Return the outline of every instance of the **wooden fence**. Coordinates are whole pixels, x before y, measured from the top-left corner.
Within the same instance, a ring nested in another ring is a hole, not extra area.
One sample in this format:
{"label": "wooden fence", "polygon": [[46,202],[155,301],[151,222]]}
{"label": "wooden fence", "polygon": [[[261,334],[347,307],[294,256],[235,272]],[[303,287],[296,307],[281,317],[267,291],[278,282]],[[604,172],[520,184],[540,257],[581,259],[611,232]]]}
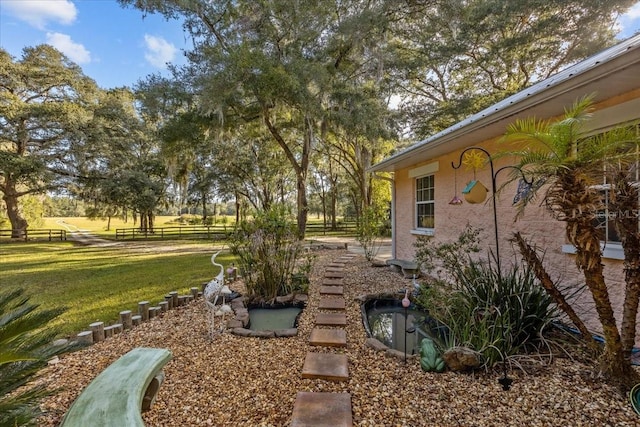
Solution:
{"label": "wooden fence", "polygon": [[173,227],[155,227],[153,231],[145,230],[140,230],[140,228],[126,228],[116,229],[115,236],[117,240],[135,239],[140,238],[147,239],[151,239],[155,238],[160,239],[191,238],[222,239],[228,237],[229,233],[233,231],[233,227],[215,226],[175,226]]}
{"label": "wooden fence", "polygon": [[[116,240],[153,239],[200,238],[213,239],[226,239],[235,229],[231,226],[215,225],[213,226],[185,226],[163,227],[154,227],[153,231],[141,230],[138,228],[124,228],[116,229]],[[324,227],[323,223],[311,223],[307,224],[306,231],[309,235],[347,235],[351,234],[355,235],[357,227],[355,222],[339,222],[335,231],[329,227]]]}
{"label": "wooden fence", "polygon": [[[67,234],[66,230],[54,229],[38,229],[16,230],[0,229],[0,241],[5,240],[12,240],[14,241],[18,239],[26,241],[32,240],[46,240],[50,241],[54,240],[58,240],[62,241],[67,240]],[[20,236],[16,238],[13,238],[14,235]]]}

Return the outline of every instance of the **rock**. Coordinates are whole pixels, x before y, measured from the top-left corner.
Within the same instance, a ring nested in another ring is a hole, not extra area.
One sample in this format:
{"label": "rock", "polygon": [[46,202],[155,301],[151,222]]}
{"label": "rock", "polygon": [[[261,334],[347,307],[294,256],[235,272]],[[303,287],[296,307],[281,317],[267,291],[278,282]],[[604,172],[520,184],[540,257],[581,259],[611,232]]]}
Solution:
{"label": "rock", "polygon": [[457,371],[461,371],[475,369],[481,365],[481,359],[479,353],[471,349],[464,347],[452,347],[444,352],[442,356],[447,366],[452,370]]}
{"label": "rock", "polygon": [[276,337],[292,337],[297,335],[297,328],[288,328],[290,329],[285,329],[275,330],[274,332]]}
{"label": "rock", "polygon": [[227,324],[227,328],[232,329],[239,328],[243,328],[243,326],[244,326],[242,321],[237,319],[230,319]]}
{"label": "rock", "polygon": [[254,331],[248,329],[242,328],[233,328],[231,332],[236,335],[246,337],[250,336]]}
{"label": "rock", "polygon": [[61,338],[63,339],[58,339],[53,341],[52,344],[54,346],[64,346],[68,344],[69,342],[69,340],[67,339]]}
{"label": "rock", "polygon": [[250,318],[248,312],[245,313],[237,314],[235,318],[235,320],[240,321],[243,325],[245,327],[249,324],[250,320]]}
{"label": "rock", "polygon": [[293,300],[294,303],[301,302],[307,302],[308,300],[308,295],[304,294],[296,294]]}
{"label": "rock", "polygon": [[369,338],[365,341],[365,345],[377,351],[385,351],[389,348],[387,346],[378,340],[374,338]]}
{"label": "rock", "polygon": [[385,261],[385,260],[378,258],[374,258],[371,262],[371,266],[374,267],[386,267],[387,265]]}
{"label": "rock", "polygon": [[290,294],[282,296],[277,296],[275,299],[276,303],[278,303],[282,304],[291,302],[293,299],[293,294]]}
{"label": "rock", "polygon": [[249,336],[253,337],[264,338],[271,338],[275,337],[275,335],[274,331],[270,330],[262,330],[260,331],[250,331],[252,332]]}

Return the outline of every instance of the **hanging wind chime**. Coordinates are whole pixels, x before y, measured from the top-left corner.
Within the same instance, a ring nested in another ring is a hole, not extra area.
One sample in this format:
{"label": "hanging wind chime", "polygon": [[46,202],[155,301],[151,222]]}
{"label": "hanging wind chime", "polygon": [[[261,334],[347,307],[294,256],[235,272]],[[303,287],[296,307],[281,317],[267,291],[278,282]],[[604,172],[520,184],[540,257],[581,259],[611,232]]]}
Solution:
{"label": "hanging wind chime", "polygon": [[457,196],[458,192],[457,187],[457,169],[454,169],[454,196],[449,203],[451,205],[461,205],[464,201]]}

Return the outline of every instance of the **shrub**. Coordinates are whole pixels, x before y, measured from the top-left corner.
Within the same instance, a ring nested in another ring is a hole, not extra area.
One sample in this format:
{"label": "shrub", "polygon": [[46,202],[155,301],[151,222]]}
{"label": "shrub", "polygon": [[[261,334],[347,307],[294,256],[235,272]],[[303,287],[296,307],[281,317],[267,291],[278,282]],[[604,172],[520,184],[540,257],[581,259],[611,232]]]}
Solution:
{"label": "shrub", "polygon": [[364,252],[365,257],[368,261],[372,261],[379,252],[381,237],[384,233],[384,219],[382,215],[376,212],[375,208],[370,207],[365,208],[357,226],[357,234],[356,238],[362,247]]}
{"label": "shrub", "polygon": [[423,236],[419,236],[414,245],[416,249],[415,258],[421,269],[427,273],[436,272],[438,277],[444,280],[452,280],[458,267],[469,259],[469,254],[480,252],[479,245],[480,241],[479,237],[482,229],[467,224],[457,240],[452,242],[436,243],[432,237]]}
{"label": "shrub", "polygon": [[68,345],[52,345],[51,342],[55,337],[57,330],[48,327],[49,322],[62,313],[64,309],[52,310],[37,310],[38,306],[29,304],[27,298],[23,296],[23,290],[19,289],[11,292],[0,294],[0,391],[0,425],[30,425],[39,413],[38,401],[51,393],[42,386],[25,386],[37,373],[42,368],[46,366],[48,360],[55,355],[73,349]]}
{"label": "shrub", "polygon": [[302,252],[302,245],[297,236],[295,224],[287,219],[285,210],[278,206],[264,212],[258,213],[252,221],[242,221],[232,237],[230,245],[232,253],[239,257],[239,269],[250,297],[259,297],[272,301],[276,296],[290,293],[293,289],[291,279],[296,267],[296,263]]}
{"label": "shrub", "polygon": [[536,347],[540,342],[543,330],[557,317],[557,311],[551,298],[538,283],[532,270],[526,266],[513,265],[507,272],[498,272],[495,262],[483,262],[470,260],[466,263],[461,264],[453,270],[455,279],[451,285],[446,305],[433,306],[432,315],[448,326],[449,332],[446,341],[440,340],[441,346],[446,349],[455,346],[465,346],[480,352],[483,356],[485,366],[490,367],[512,355],[524,353],[529,347]]}

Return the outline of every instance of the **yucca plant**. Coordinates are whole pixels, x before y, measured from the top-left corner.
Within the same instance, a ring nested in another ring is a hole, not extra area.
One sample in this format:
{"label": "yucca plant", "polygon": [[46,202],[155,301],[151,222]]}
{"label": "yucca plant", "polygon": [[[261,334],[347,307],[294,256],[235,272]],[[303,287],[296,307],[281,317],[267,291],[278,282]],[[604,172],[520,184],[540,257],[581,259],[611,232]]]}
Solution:
{"label": "yucca plant", "polygon": [[510,356],[523,353],[539,344],[543,331],[558,314],[552,300],[539,285],[532,270],[527,266],[513,265],[509,271],[498,273],[496,262],[486,262],[476,261],[469,258],[468,262],[462,263],[454,271],[455,280],[451,285],[451,292],[447,306],[438,313],[432,313],[449,328],[446,342],[440,341],[443,349],[455,346],[466,346],[482,354],[484,365],[490,367]]}
{"label": "yucca plant", "polygon": [[71,349],[68,345],[51,345],[57,333],[56,329],[47,328],[48,323],[62,313],[65,309],[45,310],[38,310],[38,305],[30,304],[22,289],[18,289],[11,292],[0,294],[0,426],[31,425],[39,413],[38,404],[39,400],[52,392],[41,386],[29,386],[28,384],[46,364],[51,357]]}

